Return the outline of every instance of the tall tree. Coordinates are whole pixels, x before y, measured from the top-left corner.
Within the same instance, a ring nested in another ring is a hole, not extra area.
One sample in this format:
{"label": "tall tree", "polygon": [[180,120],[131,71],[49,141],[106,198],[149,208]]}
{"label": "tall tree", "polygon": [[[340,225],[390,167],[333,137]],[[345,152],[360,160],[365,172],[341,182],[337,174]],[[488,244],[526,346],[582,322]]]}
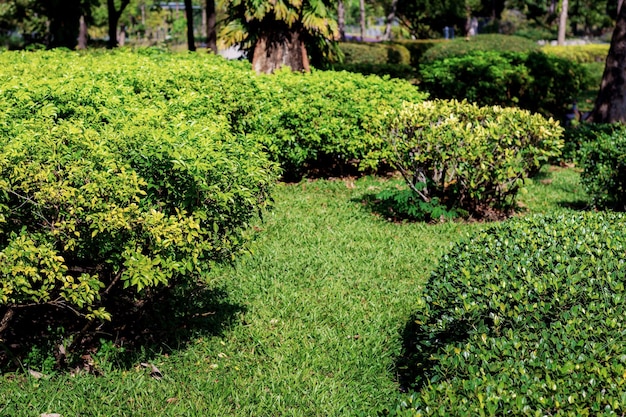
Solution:
{"label": "tall tree", "polygon": [[117,36],[118,24],[121,16],[124,10],[130,2],[130,0],[118,0],[119,7],[116,7],[116,0],[107,0],[108,22],[108,36],[109,34],[108,47],[110,48],[114,48],[118,46],[118,40]]}
{"label": "tall tree", "polygon": [[209,52],[212,52],[217,54],[218,50],[217,45],[217,16],[216,5],[215,0],[206,0],[205,7],[205,16],[207,24],[206,27],[207,47]]}
{"label": "tall tree", "polygon": [[309,71],[309,54],[316,56],[330,50],[337,36],[337,22],[332,18],[331,11],[334,6],[331,0],[230,0],[228,7],[228,22],[221,32],[225,43],[242,45],[251,57],[254,70],[259,73],[271,73],[283,66],[287,66],[296,71]]}
{"label": "tall tree", "polygon": [[186,21],[187,31],[187,43],[189,51],[196,51],[195,41],[194,34],[193,8],[192,0],[184,0],[185,8]]}
{"label": "tall tree", "polygon": [[344,41],[346,40],[345,31],[345,5],[343,0],[338,0],[337,5],[337,20],[338,26],[339,40],[343,42]]}
{"label": "tall tree", "polygon": [[399,0],[392,0],[389,9],[385,22],[385,30],[383,36],[383,40],[391,40],[391,32],[393,23],[396,18],[397,8]]}
{"label": "tall tree", "polygon": [[359,0],[359,14],[360,20],[359,18],[360,26],[360,37],[362,42],[365,40],[366,22],[365,0]]}
{"label": "tall tree", "polygon": [[564,45],[565,41],[567,28],[568,8],[568,0],[561,0],[561,8],[559,17],[559,21],[557,41],[558,45]]}
{"label": "tall tree", "polygon": [[615,28],[613,32],[609,52],[607,58],[600,88],[595,104],[594,108],[586,120],[597,123],[608,123],[619,122],[626,123],[626,7],[621,7],[618,14]]}

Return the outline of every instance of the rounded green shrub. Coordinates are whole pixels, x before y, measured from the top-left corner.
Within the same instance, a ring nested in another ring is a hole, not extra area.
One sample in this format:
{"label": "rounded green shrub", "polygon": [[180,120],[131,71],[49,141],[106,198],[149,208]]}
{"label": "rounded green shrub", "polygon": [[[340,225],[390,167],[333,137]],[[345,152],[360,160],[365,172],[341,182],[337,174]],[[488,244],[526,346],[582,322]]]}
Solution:
{"label": "rounded green shrub", "polygon": [[385,415],[498,415],[551,416],[621,415],[626,404],[626,354],[624,350],[626,302],[626,264],[623,255],[626,250],[626,219],[623,214],[601,213],[565,213],[515,219],[489,227],[459,243],[443,258],[423,289],[424,296],[418,300],[416,314],[407,327],[405,356],[400,368],[404,382],[416,392]]}
{"label": "rounded green shrub", "polygon": [[608,43],[604,44],[567,45],[560,46],[556,45],[547,45],[542,47],[542,51],[547,54],[549,54],[578,63],[583,63],[604,62],[608,54],[610,45]]}
{"label": "rounded green shrub", "polygon": [[512,52],[526,52],[535,51],[540,48],[538,44],[526,38],[511,35],[491,34],[483,34],[468,38],[457,38],[450,41],[439,43],[426,51],[422,56],[421,63],[431,63],[435,61],[449,58],[462,56],[475,51]]}
{"label": "rounded green shrub", "polygon": [[0,62],[13,61],[12,68],[0,77],[0,134],[0,303],[6,312],[25,307],[45,304],[70,309],[89,318],[109,319],[106,301],[147,297],[153,288],[195,282],[213,262],[228,261],[244,249],[247,222],[266,206],[279,171],[263,151],[261,144],[250,137],[233,131],[229,115],[220,115],[210,107],[197,108],[195,99],[205,87],[192,80],[198,67],[182,59],[174,63],[179,67],[187,66],[186,78],[172,76],[173,63],[168,56],[145,56],[120,53],[85,55],[42,53],[1,55]]}
{"label": "rounded green shrub", "polygon": [[586,69],[579,64],[537,51],[528,53],[485,51],[474,51],[461,56],[456,56],[435,61],[421,66],[421,80],[420,87],[436,98],[451,99],[467,99],[482,105],[515,106],[561,119],[570,110],[572,101],[588,86],[590,81]]}
{"label": "rounded green shrub", "polygon": [[508,213],[515,205],[515,199],[525,178],[537,170],[550,158],[558,156],[563,145],[561,137],[562,129],[555,121],[546,119],[541,115],[514,108],[486,107],[459,101],[434,100],[416,104],[406,104],[391,125],[388,141],[393,152],[390,161],[401,173],[414,194],[416,203],[439,214],[441,205],[449,210],[459,209],[477,217],[490,217]]}
{"label": "rounded green shrub", "polygon": [[596,129],[593,140],[587,140],[581,144],[579,155],[580,163],[582,169],[581,180],[592,200],[593,205],[599,208],[626,211],[626,128],[620,125],[600,125],[601,127]]}

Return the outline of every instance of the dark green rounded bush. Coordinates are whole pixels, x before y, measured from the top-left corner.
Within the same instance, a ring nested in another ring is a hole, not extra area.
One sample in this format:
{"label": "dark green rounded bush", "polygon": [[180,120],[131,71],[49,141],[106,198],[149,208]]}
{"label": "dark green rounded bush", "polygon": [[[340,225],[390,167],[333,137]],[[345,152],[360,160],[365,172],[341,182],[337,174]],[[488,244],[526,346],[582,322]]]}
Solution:
{"label": "dark green rounded bush", "polygon": [[406,352],[399,370],[407,387],[417,391],[386,415],[412,408],[411,415],[529,415],[575,416],[584,415],[621,415],[626,405],[626,353],[623,348],[626,335],[626,260],[626,218],[623,214],[605,213],[566,213],[515,219],[489,227],[455,246],[441,261],[424,288],[416,313],[406,330]]}
{"label": "dark green rounded bush", "polygon": [[621,211],[626,211],[626,128],[618,124],[602,125],[594,131],[593,140],[588,140],[582,143],[579,156],[582,169],[581,180],[591,198],[594,205],[598,208],[606,208]]}
{"label": "dark green rounded bush", "polygon": [[429,49],[422,55],[421,63],[429,63],[448,58],[462,56],[475,51],[514,52],[526,52],[535,51],[540,48],[538,44],[528,39],[521,37],[508,35],[494,34],[484,34],[475,36],[468,39],[462,38],[457,38],[450,41],[439,43],[435,46]]}
{"label": "dark green rounded bush", "polygon": [[562,119],[571,107],[572,102],[590,81],[586,69],[579,64],[538,51],[526,53],[514,52],[474,51],[463,55],[438,60],[421,66],[421,82],[420,87],[436,98],[456,99],[461,100],[465,98],[481,105],[491,105],[514,106]]}

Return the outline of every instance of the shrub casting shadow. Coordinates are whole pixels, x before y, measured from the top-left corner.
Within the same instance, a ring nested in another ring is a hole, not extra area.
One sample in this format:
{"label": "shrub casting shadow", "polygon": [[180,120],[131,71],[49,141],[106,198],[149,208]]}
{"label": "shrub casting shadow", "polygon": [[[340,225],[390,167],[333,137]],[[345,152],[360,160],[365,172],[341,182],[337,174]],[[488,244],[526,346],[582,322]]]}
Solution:
{"label": "shrub casting shadow", "polygon": [[[219,288],[208,288],[197,285],[163,289],[142,303],[117,299],[115,303],[107,303],[107,310],[114,316],[110,322],[91,323],[67,310],[43,306],[39,306],[17,311],[11,324],[4,333],[0,349],[0,371],[5,372],[26,368],[32,365],[24,362],[33,361],[33,352],[38,352],[36,360],[41,362],[54,360],[54,368],[58,370],[81,369],[91,372],[98,373],[92,366],[93,360],[105,346],[113,347],[113,364],[116,368],[129,369],[141,362],[147,362],[160,354],[169,353],[185,348],[190,341],[203,336],[220,336],[234,324],[236,315],[245,311],[245,307],[230,302],[226,290]],[[32,367],[41,366],[39,362]]]}
{"label": "shrub casting shadow", "polygon": [[449,325],[447,330],[433,335],[424,331],[422,326],[416,322],[416,317],[412,316],[406,325],[402,333],[403,346],[401,354],[396,358],[395,369],[401,392],[419,391],[422,387],[426,385],[433,374],[434,367],[437,361],[431,358],[439,352],[447,345],[461,343],[467,341],[469,336],[465,323],[457,321]]}

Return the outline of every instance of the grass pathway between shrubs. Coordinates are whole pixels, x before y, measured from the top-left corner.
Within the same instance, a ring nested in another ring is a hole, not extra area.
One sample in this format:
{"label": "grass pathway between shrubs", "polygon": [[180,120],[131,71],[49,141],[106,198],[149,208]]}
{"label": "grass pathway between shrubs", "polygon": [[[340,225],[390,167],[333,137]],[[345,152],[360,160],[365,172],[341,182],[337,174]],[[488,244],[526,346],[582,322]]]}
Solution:
{"label": "grass pathway between shrubs", "polygon": [[[365,195],[374,193],[387,183],[378,179],[366,178],[357,180],[320,181],[280,186],[275,194],[276,206],[259,225],[253,255],[242,258],[232,267],[221,267],[211,272],[210,285],[225,293],[218,303],[224,313],[218,328],[197,330],[168,355],[152,355],[149,359],[163,374],[161,381],[151,378],[148,371],[139,365],[121,370],[107,364],[107,357],[100,358],[104,376],[53,375],[37,380],[29,376],[5,375],[0,386],[0,415],[31,416],[43,413],[59,413],[64,416],[317,416],[374,415],[394,400],[397,392],[393,369],[394,359],[401,351],[401,332],[413,309],[423,283],[441,255],[451,244],[481,225],[453,223],[436,224],[394,224],[374,215],[359,202]],[[553,179],[533,182],[525,201],[532,211],[556,210],[560,205],[571,206],[580,198],[576,175],[572,170],[545,174]]]}

